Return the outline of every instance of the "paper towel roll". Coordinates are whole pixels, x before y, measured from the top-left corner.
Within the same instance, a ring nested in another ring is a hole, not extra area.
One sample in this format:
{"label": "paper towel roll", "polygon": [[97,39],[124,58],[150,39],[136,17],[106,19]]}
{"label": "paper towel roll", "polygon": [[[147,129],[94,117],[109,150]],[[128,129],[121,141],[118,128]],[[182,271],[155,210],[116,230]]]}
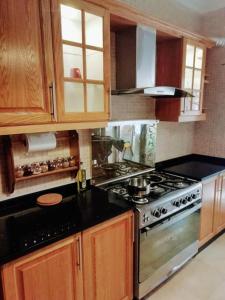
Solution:
{"label": "paper towel roll", "polygon": [[26,142],[27,152],[31,152],[42,151],[48,150],[55,149],[57,144],[56,139],[55,133],[51,132],[47,132],[49,133],[31,134],[26,134]]}

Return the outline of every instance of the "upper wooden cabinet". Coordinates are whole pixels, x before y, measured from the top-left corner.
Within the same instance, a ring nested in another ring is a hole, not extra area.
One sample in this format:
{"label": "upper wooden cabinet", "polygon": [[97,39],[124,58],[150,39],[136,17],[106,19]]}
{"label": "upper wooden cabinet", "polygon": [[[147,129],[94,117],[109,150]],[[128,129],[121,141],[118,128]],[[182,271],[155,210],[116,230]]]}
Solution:
{"label": "upper wooden cabinet", "polygon": [[81,251],[81,237],[79,233],[74,237],[72,237],[31,254],[4,265],[2,269],[2,280],[4,300],[69,300],[83,300],[83,294],[82,264]]}
{"label": "upper wooden cabinet", "polygon": [[52,124],[57,122],[104,121],[108,119],[109,77],[109,14],[105,9],[77,0],[72,1],[44,0],[5,0],[0,3],[0,99],[0,126],[35,124]]}
{"label": "upper wooden cabinet", "polygon": [[195,97],[189,97],[178,99],[165,99],[156,101],[156,117],[162,121],[174,121],[181,122],[205,120],[205,115],[203,112],[203,95],[205,71],[205,66],[206,46],[195,41],[184,39],[174,39],[166,40],[168,39],[157,42],[157,74],[156,81],[157,85],[173,86],[184,89],[191,93]]}
{"label": "upper wooden cabinet", "polygon": [[19,0],[6,0],[0,2],[0,93],[0,125],[27,124],[44,123],[51,122],[53,118],[52,112],[51,93],[51,87],[54,80],[53,69],[50,6],[50,0]]}
{"label": "upper wooden cabinet", "polygon": [[109,13],[104,9],[100,7],[92,5],[86,2],[77,0],[72,1],[68,0],[53,0],[53,34],[56,82],[57,108],[59,121],[66,122],[90,120],[97,121],[108,120],[109,82]]}

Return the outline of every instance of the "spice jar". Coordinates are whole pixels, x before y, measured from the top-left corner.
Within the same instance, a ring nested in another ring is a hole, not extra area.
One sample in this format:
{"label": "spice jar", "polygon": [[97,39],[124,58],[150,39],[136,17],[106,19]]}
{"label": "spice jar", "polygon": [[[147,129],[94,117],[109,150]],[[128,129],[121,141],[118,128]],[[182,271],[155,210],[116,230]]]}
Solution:
{"label": "spice jar", "polygon": [[48,170],[48,166],[47,162],[41,162],[40,165],[41,171],[42,173],[46,173]]}
{"label": "spice jar", "polygon": [[63,168],[68,168],[69,166],[69,160],[66,158],[64,158],[63,161]]}
{"label": "spice jar", "polygon": [[31,165],[31,166],[33,170],[33,175],[39,175],[41,172],[41,168],[39,163],[34,163],[32,164]]}
{"label": "spice jar", "polygon": [[23,166],[17,166],[15,169],[15,176],[16,178],[20,178],[24,176],[24,171]]}
{"label": "spice jar", "polygon": [[70,156],[72,157],[69,157],[68,161],[69,159],[69,167],[74,167],[76,165],[76,161],[74,156]]}
{"label": "spice jar", "polygon": [[62,158],[58,158],[54,161],[56,165],[56,169],[60,169],[63,168],[63,159]]}
{"label": "spice jar", "polygon": [[56,169],[56,165],[54,161],[52,160],[51,160],[47,162],[48,164],[48,170],[51,171],[55,170]]}
{"label": "spice jar", "polygon": [[32,166],[30,165],[25,165],[24,168],[24,176],[29,176],[33,175],[33,171],[34,171]]}

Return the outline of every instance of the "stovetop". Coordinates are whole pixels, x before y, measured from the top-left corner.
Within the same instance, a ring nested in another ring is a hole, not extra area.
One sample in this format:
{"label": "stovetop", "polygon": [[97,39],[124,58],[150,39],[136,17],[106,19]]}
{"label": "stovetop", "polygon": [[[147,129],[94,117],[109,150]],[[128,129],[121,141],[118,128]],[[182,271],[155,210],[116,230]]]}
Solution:
{"label": "stovetop", "polygon": [[103,189],[111,193],[119,194],[124,199],[132,203],[133,203],[136,213],[138,227],[141,229],[147,226],[151,226],[156,223],[162,220],[162,222],[167,218],[184,210],[196,205],[201,205],[202,183],[197,181],[163,172],[151,171],[137,176],[146,179],[151,182],[152,187],[153,187],[148,195],[141,198],[136,198],[129,195],[127,189],[129,178],[101,186]]}
{"label": "stovetop", "polygon": [[151,171],[134,177],[140,177],[144,178],[148,180],[152,183],[155,183],[151,190],[149,195],[142,198],[136,198],[129,195],[127,189],[129,178],[115,182],[110,183],[102,186],[103,189],[121,195],[125,199],[134,203],[139,204],[143,204],[150,203],[164,197],[168,194],[173,193],[173,194],[177,191],[183,190],[189,187],[197,182],[197,181],[178,176],[163,172]]}

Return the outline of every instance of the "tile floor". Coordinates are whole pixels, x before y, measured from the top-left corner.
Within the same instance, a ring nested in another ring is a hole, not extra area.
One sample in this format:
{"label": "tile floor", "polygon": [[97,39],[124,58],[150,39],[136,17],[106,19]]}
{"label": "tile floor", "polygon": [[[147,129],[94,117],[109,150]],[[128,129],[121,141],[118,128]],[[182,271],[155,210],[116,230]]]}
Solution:
{"label": "tile floor", "polygon": [[153,294],[145,298],[145,300],[225,300],[225,233],[201,252],[189,263],[185,267],[169,280]]}

